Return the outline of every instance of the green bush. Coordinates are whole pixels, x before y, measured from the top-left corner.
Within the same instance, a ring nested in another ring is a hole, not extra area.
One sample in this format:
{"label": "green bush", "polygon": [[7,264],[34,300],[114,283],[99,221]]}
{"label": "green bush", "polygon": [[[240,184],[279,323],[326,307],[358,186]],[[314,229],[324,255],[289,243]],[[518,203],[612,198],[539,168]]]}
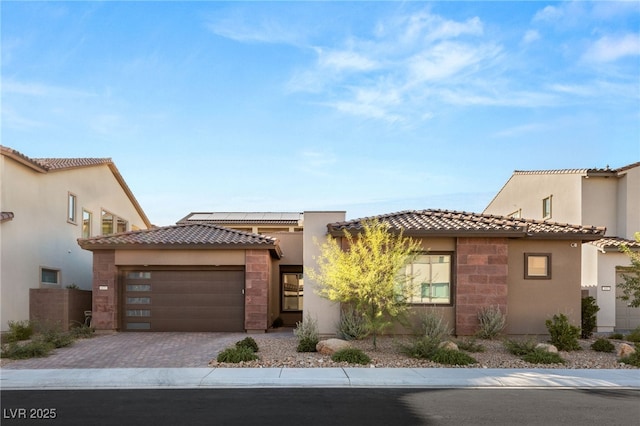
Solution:
{"label": "green bush", "polygon": [[259,359],[253,350],[247,347],[232,347],[226,349],[218,354],[217,359],[218,362],[235,363],[251,361]]}
{"label": "green bush", "polygon": [[600,308],[596,304],[596,300],[591,296],[581,299],[581,337],[584,339],[590,338],[593,334],[593,332],[596,327],[597,323],[597,319],[596,315]]}
{"label": "green bush", "polygon": [[466,353],[455,350],[440,348],[435,351],[435,352],[430,359],[435,362],[442,364],[451,365],[465,365],[476,364],[478,361]]}
{"label": "green bush", "polygon": [[317,321],[312,318],[308,314],[302,321],[296,323],[296,327],[293,332],[298,339],[297,352],[315,352],[317,343],[319,342],[319,334],[317,325]]}
{"label": "green bush", "polygon": [[522,356],[521,359],[527,362],[535,364],[564,364],[565,362],[558,353],[547,352],[547,351],[540,349],[536,349]]}
{"label": "green bush", "polygon": [[6,338],[8,342],[14,342],[26,340],[30,339],[33,334],[34,330],[34,325],[31,321],[27,320],[21,321],[8,321],[9,331]]}
{"label": "green bush", "polygon": [[73,327],[69,330],[69,334],[75,339],[85,338],[89,338],[93,337],[95,332],[95,328],[93,328],[84,324],[80,324]]}
{"label": "green bush", "polygon": [[636,343],[640,342],[640,326],[638,327],[636,327],[630,334],[626,335],[625,340]]}
{"label": "green bush", "polygon": [[624,340],[624,335],[621,333],[613,333],[607,338],[611,339],[618,340]]}
{"label": "green bush", "polygon": [[431,359],[431,358],[437,350],[441,340],[426,336],[422,336],[413,340],[410,344],[402,345],[400,348],[401,352],[410,357],[420,359]]}
{"label": "green bush", "polygon": [[71,334],[51,329],[46,331],[42,332],[38,339],[46,343],[50,343],[55,348],[60,348],[65,347],[70,345],[74,342],[74,338]]}
{"label": "green bush", "polygon": [[419,336],[425,336],[431,339],[437,340],[439,342],[443,341],[446,337],[450,335],[452,330],[449,328],[448,323],[444,322],[441,316],[435,312],[428,310],[430,311],[425,311],[419,314],[419,324],[416,333]]}
{"label": "green bush", "polygon": [[257,342],[251,337],[247,337],[242,340],[237,342],[236,342],[235,346],[238,348],[247,348],[251,350],[253,352],[258,352],[259,348]]}
{"label": "green bush", "polygon": [[591,349],[598,352],[612,352],[615,350],[615,346],[608,340],[603,338],[599,338],[591,345]]}
{"label": "green bush", "polygon": [[476,343],[476,341],[472,339],[464,339],[456,342],[459,349],[467,352],[471,352],[478,353],[485,352],[486,348],[481,344]]}
{"label": "green bush", "polygon": [[2,358],[19,359],[25,359],[37,357],[46,357],[54,348],[53,344],[45,342],[41,340],[35,340],[22,345],[15,342],[13,342],[3,346],[1,353]]}
{"label": "green bush", "polygon": [[518,356],[522,356],[530,353],[536,350],[537,341],[533,339],[521,340],[510,339],[506,339],[503,343],[508,352],[514,355]]}
{"label": "green bush", "polygon": [[563,313],[558,315],[554,315],[552,320],[546,320],[545,323],[551,337],[550,341],[558,350],[569,351],[580,350],[581,348],[578,341],[580,334],[580,328],[569,324],[568,318]]}
{"label": "green bush", "polygon": [[492,339],[498,335],[504,328],[506,324],[506,318],[498,306],[490,306],[481,308],[477,315],[481,326],[476,334],[477,337],[484,339]]}
{"label": "green bush", "polygon": [[298,344],[296,350],[298,352],[315,352],[317,351],[316,347],[319,341],[316,339],[306,337],[304,338],[299,339]]}
{"label": "green bush", "polygon": [[347,348],[335,352],[331,357],[332,360],[336,362],[347,362],[351,364],[359,364],[363,365],[367,364],[371,361],[370,357],[363,352],[359,349],[355,348]]}
{"label": "green bush", "polygon": [[366,337],[369,333],[369,326],[365,318],[350,305],[349,306],[341,310],[341,316],[337,328],[337,333],[339,337],[345,340],[360,340]]}

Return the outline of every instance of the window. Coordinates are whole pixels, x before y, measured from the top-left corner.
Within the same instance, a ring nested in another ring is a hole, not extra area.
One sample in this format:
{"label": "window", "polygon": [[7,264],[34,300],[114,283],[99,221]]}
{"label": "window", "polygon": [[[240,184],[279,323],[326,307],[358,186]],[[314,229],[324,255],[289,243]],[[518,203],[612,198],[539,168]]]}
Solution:
{"label": "window", "polygon": [[85,238],[90,238],[91,236],[92,222],[92,213],[83,209],[82,216],[82,237]]}
{"label": "window", "polygon": [[41,268],[41,274],[40,272],[41,280],[41,285],[56,286],[60,284],[60,271],[56,269],[46,268]]}
{"label": "window", "polygon": [[551,279],[551,254],[533,254],[525,253],[525,279]]}
{"label": "window", "polygon": [[125,220],[107,211],[102,210],[102,235],[108,235],[122,232],[126,232],[128,227],[128,222]]}
{"label": "window", "polygon": [[407,274],[412,280],[412,284],[416,286],[416,290],[409,303],[420,304],[451,304],[451,255],[447,254],[421,254],[412,263],[408,265],[406,270]]}
{"label": "window", "polygon": [[282,273],[282,311],[301,311],[303,308],[303,277],[302,273]]}
{"label": "window", "polygon": [[522,217],[522,210],[520,209],[517,210],[509,214],[508,217],[518,219]]}
{"label": "window", "polygon": [[77,220],[76,211],[76,203],[77,199],[76,195],[70,192],[68,194],[68,215],[67,220],[69,223],[73,223],[75,224]]}
{"label": "window", "polygon": [[542,204],[542,213],[543,219],[547,219],[551,218],[552,212],[552,196],[543,199]]}

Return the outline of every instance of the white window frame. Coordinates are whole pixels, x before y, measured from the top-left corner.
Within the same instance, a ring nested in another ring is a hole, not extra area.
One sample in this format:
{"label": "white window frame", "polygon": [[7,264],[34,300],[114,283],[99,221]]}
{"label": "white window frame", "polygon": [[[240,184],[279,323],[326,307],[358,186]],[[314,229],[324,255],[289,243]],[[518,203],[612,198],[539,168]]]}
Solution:
{"label": "white window frame", "polygon": [[67,203],[67,222],[73,224],[77,224],[77,195],[71,192],[68,192]]}

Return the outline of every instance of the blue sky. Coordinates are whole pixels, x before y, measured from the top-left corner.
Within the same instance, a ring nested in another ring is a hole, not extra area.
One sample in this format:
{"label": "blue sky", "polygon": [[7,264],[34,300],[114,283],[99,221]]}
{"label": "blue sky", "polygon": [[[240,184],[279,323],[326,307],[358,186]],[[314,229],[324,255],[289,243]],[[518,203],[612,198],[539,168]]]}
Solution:
{"label": "blue sky", "polygon": [[154,224],[170,225],[192,211],[269,211],[346,210],[348,219],[408,209],[439,208],[481,212],[515,170],[618,167],[640,160],[640,3],[636,2],[177,2],[2,2],[2,144],[32,157],[111,157]]}

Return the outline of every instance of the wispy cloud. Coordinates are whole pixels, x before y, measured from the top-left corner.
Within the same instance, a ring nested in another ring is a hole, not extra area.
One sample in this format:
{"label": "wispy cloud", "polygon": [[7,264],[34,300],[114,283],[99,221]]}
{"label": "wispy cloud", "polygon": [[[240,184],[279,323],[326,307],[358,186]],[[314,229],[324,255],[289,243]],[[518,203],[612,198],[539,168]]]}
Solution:
{"label": "wispy cloud", "polygon": [[42,127],[44,123],[24,117],[17,113],[10,107],[6,105],[3,105],[2,110],[2,122],[3,126],[6,126],[11,128],[23,130],[28,129]]}
{"label": "wispy cloud", "polygon": [[73,88],[62,87],[30,82],[22,82],[10,79],[2,79],[2,92],[6,94],[12,94],[37,97],[84,97],[95,96],[95,94],[90,92]]}
{"label": "wispy cloud", "polygon": [[238,9],[236,12],[224,17],[216,17],[210,18],[206,21],[205,25],[207,29],[216,35],[240,42],[245,43],[261,43],[276,44],[301,45],[304,41],[303,30],[290,23],[286,25],[281,21],[276,18],[266,18],[249,10]]}
{"label": "wispy cloud", "polygon": [[616,36],[603,36],[592,44],[586,51],[583,56],[583,60],[590,62],[595,62],[599,63],[606,62],[612,62],[625,57],[632,56],[640,56],[640,34],[636,33],[634,34],[627,34]]}

